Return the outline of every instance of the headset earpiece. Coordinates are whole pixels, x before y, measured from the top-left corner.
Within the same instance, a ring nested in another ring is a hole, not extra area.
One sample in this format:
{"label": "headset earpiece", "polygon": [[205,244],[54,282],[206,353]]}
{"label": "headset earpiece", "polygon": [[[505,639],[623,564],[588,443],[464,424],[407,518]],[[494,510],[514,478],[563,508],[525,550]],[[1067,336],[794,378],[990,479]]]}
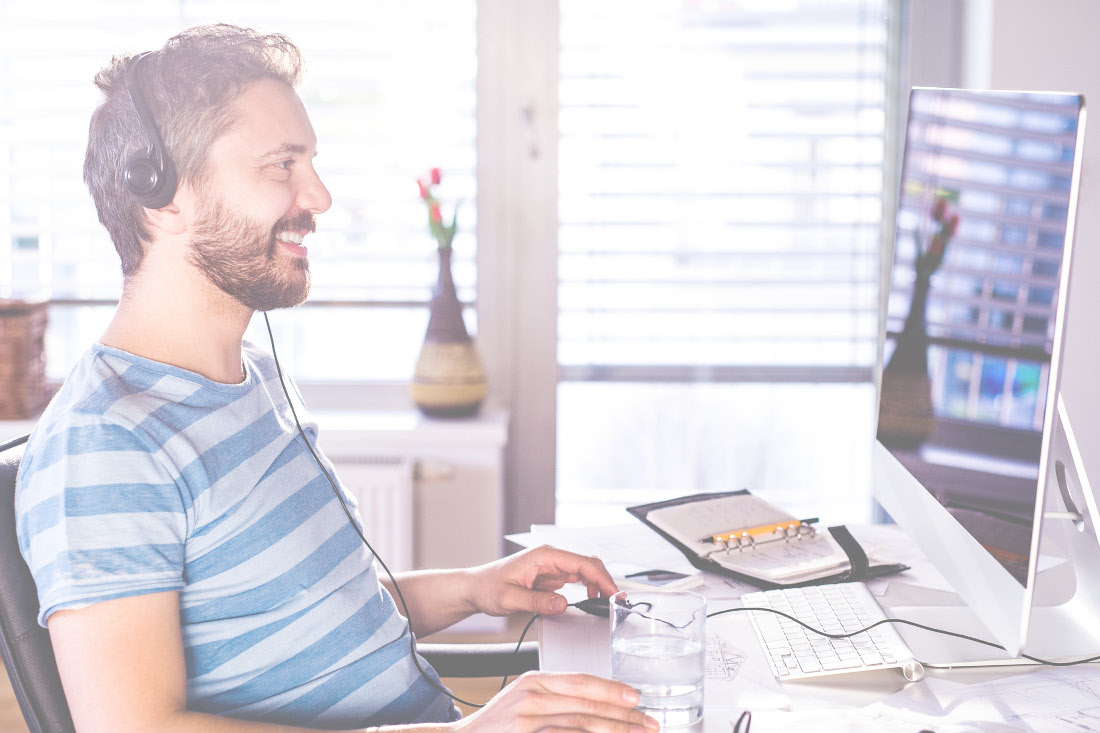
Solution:
{"label": "headset earpiece", "polygon": [[151,113],[145,102],[136,80],[136,68],[149,51],[136,56],[129,61],[125,74],[125,83],[132,103],[141,123],[148,144],[146,148],[128,157],[123,173],[123,182],[127,191],[136,202],[146,208],[159,209],[170,203],[174,197],[177,185],[177,174],[174,164],[166,151]]}

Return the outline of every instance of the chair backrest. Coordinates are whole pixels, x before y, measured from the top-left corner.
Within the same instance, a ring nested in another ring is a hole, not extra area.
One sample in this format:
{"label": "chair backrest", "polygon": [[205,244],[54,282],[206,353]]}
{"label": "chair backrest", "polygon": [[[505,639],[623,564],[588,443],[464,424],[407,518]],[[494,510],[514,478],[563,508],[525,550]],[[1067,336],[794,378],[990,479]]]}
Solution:
{"label": "chair backrest", "polygon": [[72,733],[74,728],[59,676],[48,631],[37,624],[38,605],[37,594],[31,574],[20,553],[15,528],[14,503],[15,483],[25,437],[0,445],[0,653],[30,733]]}

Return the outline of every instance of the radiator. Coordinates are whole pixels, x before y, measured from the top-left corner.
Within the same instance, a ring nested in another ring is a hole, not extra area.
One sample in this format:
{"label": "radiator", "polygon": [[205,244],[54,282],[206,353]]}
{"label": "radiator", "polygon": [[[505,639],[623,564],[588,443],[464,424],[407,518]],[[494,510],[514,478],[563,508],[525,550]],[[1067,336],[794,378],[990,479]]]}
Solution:
{"label": "radiator", "polygon": [[[394,573],[414,569],[414,464],[406,458],[373,458],[339,461],[336,467],[342,483],[355,497],[366,537],[378,555]],[[384,571],[378,567],[379,576],[384,576]]]}

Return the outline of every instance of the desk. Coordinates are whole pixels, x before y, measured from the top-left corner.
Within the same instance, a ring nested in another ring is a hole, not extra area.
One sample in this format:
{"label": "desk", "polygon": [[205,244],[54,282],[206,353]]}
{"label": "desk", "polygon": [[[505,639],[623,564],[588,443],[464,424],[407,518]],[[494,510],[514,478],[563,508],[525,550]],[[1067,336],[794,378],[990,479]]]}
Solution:
{"label": "desk", "polygon": [[[897,670],[841,674],[813,680],[780,684],[773,679],[759,648],[746,613],[732,613],[708,619],[708,662],[704,722],[691,733],[730,733],[731,723],[746,707],[754,712],[752,733],[797,730],[798,725],[812,725],[814,733],[829,731],[910,731],[995,732],[1036,730],[1048,733],[1100,731],[1100,669],[1095,664],[1063,669],[1023,667],[939,670],[929,668],[923,681],[907,682]],[[885,608],[917,605],[956,605],[960,601],[896,526],[854,527],[853,532],[869,550],[912,565],[913,571],[867,583]],[[609,622],[571,608],[562,616],[541,618],[538,626],[542,669],[581,672],[609,676]],[[710,575],[699,591],[708,596],[708,612],[741,605],[737,597],[752,587]],[[982,722],[979,727],[957,727],[962,720]]]}

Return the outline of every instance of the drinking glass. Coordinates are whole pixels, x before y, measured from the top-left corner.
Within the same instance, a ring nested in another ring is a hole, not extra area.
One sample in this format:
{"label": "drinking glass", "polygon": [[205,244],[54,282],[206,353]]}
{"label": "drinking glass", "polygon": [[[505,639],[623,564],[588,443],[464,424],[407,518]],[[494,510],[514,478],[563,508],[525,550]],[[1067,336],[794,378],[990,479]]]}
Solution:
{"label": "drinking glass", "polygon": [[688,591],[653,590],[631,590],[618,593],[611,598],[611,678],[633,686],[641,696],[638,708],[658,721],[663,729],[692,726],[702,718],[705,665],[705,634],[706,602],[704,596]]}

